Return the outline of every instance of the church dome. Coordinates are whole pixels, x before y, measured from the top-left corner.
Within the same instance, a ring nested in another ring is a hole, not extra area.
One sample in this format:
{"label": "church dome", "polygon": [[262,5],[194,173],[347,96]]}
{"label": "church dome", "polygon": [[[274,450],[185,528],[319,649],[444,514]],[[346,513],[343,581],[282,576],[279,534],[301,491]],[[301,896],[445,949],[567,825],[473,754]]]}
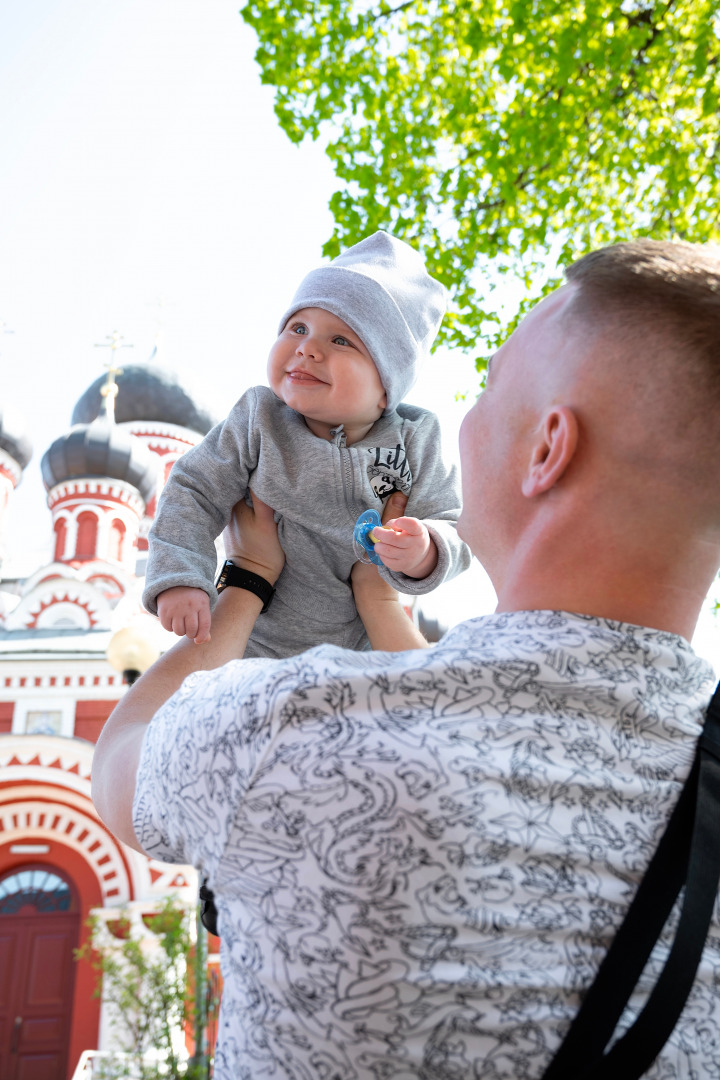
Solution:
{"label": "church dome", "polygon": [[23,469],[27,466],[32,456],[32,446],[25,432],[25,424],[18,414],[6,407],[0,406],[0,449],[4,450]]}
{"label": "church dome", "polygon": [[[115,406],[115,418],[118,423],[137,421],[162,422],[180,426],[204,435],[215,425],[216,419],[205,409],[196,403],[190,395],[171,374],[163,370],[145,365],[124,365],[121,373],[115,377],[119,390]],[[101,414],[103,410],[101,391],[106,376],[99,376],[78,400],[72,415],[72,424],[88,424]]]}
{"label": "church dome", "polygon": [[64,481],[82,478],[107,478],[123,481],[138,490],[145,503],[150,500],[156,489],[158,464],[155,456],[136,438],[123,429],[117,427],[103,416],[88,424],[76,424],[69,432],[55,440],[42,458],[41,467],[44,484],[48,490]]}

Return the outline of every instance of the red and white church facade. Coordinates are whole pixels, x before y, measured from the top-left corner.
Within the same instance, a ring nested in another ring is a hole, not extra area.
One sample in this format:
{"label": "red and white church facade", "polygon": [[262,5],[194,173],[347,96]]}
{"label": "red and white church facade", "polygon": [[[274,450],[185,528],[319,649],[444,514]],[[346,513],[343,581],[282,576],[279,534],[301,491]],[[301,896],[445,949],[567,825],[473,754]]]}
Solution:
{"label": "red and white church facade", "polygon": [[[97,380],[78,401],[69,431],[44,452],[42,469],[55,542],[51,560],[23,581],[3,581],[0,566],[0,1076],[9,1080],[64,1080],[71,1077],[83,1051],[111,1046],[111,1034],[99,1003],[93,996],[95,977],[88,962],[75,962],[73,951],[85,941],[90,911],[110,913],[123,905],[144,913],[171,891],[192,902],[198,893],[193,870],[154,862],[116,841],[96,815],[89,793],[93,748],[104,722],[124,690],[123,674],[112,667],[105,655],[115,634],[129,625],[140,626],[147,635],[160,633],[157,622],[141,612],[140,600],[147,534],[158,496],[173,462],[208,431],[213,421],[165,371],[149,366],[129,366]],[[19,425],[0,413],[0,520],[30,458],[30,449]]]}

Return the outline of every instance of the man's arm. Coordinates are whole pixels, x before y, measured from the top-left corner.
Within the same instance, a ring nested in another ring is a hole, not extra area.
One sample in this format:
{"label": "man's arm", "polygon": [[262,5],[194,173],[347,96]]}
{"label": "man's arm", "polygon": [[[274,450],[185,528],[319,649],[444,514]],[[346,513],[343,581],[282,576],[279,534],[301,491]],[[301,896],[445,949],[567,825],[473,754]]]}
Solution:
{"label": "man's arm", "polygon": [[[408,617],[401,604],[396,590],[379,575],[376,565],[358,562],[352,567],[351,582],[356,606],[373,650],[400,651],[427,647],[427,642]],[[387,501],[382,517],[383,526],[392,518],[400,518],[408,501],[406,495],[395,491]]]}
{"label": "man's arm", "polygon": [[[92,768],[92,797],[99,815],[111,831],[126,844],[141,851],[132,824],[132,808],[142,741],[153,715],[178,689],[189,674],[219,667],[232,660],[242,658],[251,632],[262,607],[262,601],[252,593],[242,589],[229,587],[220,594],[212,619],[212,639],[200,646],[184,638],[157,661],[129,690],[113,711],[102,731],[95,750]],[[284,554],[278,540],[273,511],[255,498],[253,510],[243,502],[236,507],[225,535],[225,546],[233,562],[274,584],[284,565]]]}
{"label": "man's arm", "polygon": [[376,565],[357,562],[352,568],[351,581],[356,606],[373,650],[394,651],[427,648],[428,643],[403,609],[397,593],[379,574]]}

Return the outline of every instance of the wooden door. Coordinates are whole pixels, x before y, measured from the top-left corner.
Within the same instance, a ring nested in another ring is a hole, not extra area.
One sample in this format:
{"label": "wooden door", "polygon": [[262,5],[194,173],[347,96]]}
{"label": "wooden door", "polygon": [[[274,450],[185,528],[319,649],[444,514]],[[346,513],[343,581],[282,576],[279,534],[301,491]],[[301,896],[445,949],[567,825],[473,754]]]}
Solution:
{"label": "wooden door", "polygon": [[[57,909],[52,896],[36,889],[27,903],[25,895],[9,896],[0,896],[0,1077],[9,1080],[66,1080],[75,966],[72,950],[78,945],[79,917],[77,911]],[[45,882],[65,884],[66,907],[72,907],[68,886],[57,875],[45,873]],[[14,875],[21,885],[31,871]]]}

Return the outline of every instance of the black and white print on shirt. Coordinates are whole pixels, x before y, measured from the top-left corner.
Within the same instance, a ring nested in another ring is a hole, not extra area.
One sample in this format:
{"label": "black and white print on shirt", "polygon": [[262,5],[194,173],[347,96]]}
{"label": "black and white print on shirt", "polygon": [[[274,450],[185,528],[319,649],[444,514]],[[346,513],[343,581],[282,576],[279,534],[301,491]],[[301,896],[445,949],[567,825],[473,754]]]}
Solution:
{"label": "black and white print on shirt", "polygon": [[[215,1080],[412,1080],[536,1080],[548,1065],[631,899],[687,774],[713,682],[712,670],[677,636],[599,619],[552,612],[517,612],[473,620],[452,629],[436,647],[421,652],[354,654],[325,645],[284,661],[249,660],[193,676],[153,719],[144,743],[134,810],[135,830],[144,849],[155,858],[193,864],[207,873],[219,908],[224,984]],[[715,922],[691,998],[665,1050],[646,1075],[653,1080],[720,1079],[720,932]],[[623,1023],[629,1023],[667,950],[659,945]]]}
{"label": "black and white print on shirt", "polygon": [[399,491],[406,495],[410,494],[413,478],[404,448],[399,443],[395,448],[374,447],[367,450],[370,460],[367,466],[367,473],[370,484],[375,494],[379,500],[383,501],[394,491]]}

